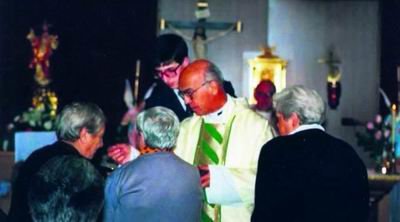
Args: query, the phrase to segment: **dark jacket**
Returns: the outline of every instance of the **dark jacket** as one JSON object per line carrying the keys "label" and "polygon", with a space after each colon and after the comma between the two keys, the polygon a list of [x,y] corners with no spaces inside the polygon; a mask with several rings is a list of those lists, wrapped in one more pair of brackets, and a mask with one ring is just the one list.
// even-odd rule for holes
{"label": "dark jacket", "polygon": [[35,151],[23,162],[17,172],[16,180],[13,185],[12,192],[11,206],[9,213],[9,221],[22,222],[28,221],[32,221],[31,215],[29,213],[28,201],[27,197],[30,184],[33,177],[39,170],[42,165],[52,158],[57,156],[66,155],[70,155],[81,156],[75,148],[68,144],[64,142],[58,141],[53,144],[46,146]]}
{"label": "dark jacket", "polygon": [[255,207],[252,217],[252,221],[306,222],[362,222],[367,221],[368,215],[369,193],[367,173],[365,166],[352,147],[343,141],[333,137],[321,130],[315,129],[309,129],[290,135],[275,138],[264,145],[260,155],[256,180]]}

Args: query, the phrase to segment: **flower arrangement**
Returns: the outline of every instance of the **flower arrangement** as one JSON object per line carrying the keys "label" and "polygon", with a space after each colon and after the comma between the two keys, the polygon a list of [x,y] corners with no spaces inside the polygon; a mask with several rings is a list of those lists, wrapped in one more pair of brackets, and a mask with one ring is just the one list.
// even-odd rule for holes
{"label": "flower arrangement", "polygon": [[2,148],[7,150],[10,146],[12,149],[13,145],[14,133],[20,131],[50,131],[55,129],[55,125],[56,117],[57,113],[58,99],[55,93],[48,89],[44,87],[37,89],[32,100],[32,106],[25,111],[18,115],[14,117],[13,122],[8,124],[6,130],[6,134],[3,139],[2,144]]}
{"label": "flower arrangement", "polygon": [[32,106],[22,113],[14,117],[13,122],[7,125],[6,131],[6,135],[1,135],[3,140],[0,145],[3,149],[7,150],[9,146],[13,147],[12,143],[15,131],[47,131],[54,130],[56,117],[57,113],[58,99],[55,93],[47,86],[51,83],[50,68],[50,57],[58,45],[58,37],[55,35],[50,35],[48,32],[49,25],[45,22],[42,27],[43,31],[40,36],[36,36],[35,31],[31,28],[27,38],[31,43],[33,56],[29,68],[35,69],[35,74],[34,78],[36,83],[35,89],[33,93]]}
{"label": "flower arrangement", "polygon": [[386,173],[390,166],[385,166],[389,164],[393,155],[393,151],[391,135],[392,135],[392,128],[391,117],[390,115],[384,119],[381,115],[377,114],[373,121],[368,121],[363,132],[356,132],[357,141],[358,145],[364,147],[365,151],[369,152],[370,157],[373,159],[376,165],[376,170],[379,172]]}
{"label": "flower arrangement", "polygon": [[20,131],[39,131],[43,130],[46,131],[53,130],[55,125],[56,113],[58,100],[55,93],[45,88],[40,88],[36,93],[32,100],[32,106],[26,111],[24,111],[21,115],[17,115],[14,119],[14,121],[8,129],[14,129]]}

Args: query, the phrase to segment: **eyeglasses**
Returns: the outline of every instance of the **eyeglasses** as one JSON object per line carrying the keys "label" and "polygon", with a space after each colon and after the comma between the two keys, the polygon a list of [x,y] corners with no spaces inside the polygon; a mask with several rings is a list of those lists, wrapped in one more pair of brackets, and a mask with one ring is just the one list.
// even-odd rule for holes
{"label": "eyeglasses", "polygon": [[160,70],[163,68],[162,67],[156,68],[157,73],[160,78],[165,77],[169,78],[173,77],[177,75],[177,69],[182,65],[178,63],[178,65],[174,68],[168,68],[164,70]]}
{"label": "eyeglasses", "polygon": [[208,80],[210,81],[206,81],[201,84],[198,88],[194,89],[189,89],[181,91],[178,92],[179,96],[183,98],[188,97],[191,99],[193,99],[193,96],[195,92],[196,92],[205,85],[212,81],[213,80]]}

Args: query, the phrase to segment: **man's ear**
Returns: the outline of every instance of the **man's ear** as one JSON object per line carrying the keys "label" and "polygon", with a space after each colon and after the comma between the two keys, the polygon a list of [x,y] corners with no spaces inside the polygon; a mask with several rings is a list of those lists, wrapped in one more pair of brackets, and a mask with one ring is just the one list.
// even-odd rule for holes
{"label": "man's ear", "polygon": [[89,134],[86,128],[82,128],[80,131],[79,135],[79,139],[83,142],[86,142],[88,138]]}
{"label": "man's ear", "polygon": [[215,81],[210,81],[208,84],[208,88],[212,94],[212,95],[216,95],[218,93],[220,85]]}
{"label": "man's ear", "polygon": [[299,115],[296,113],[292,113],[290,117],[291,118],[291,122],[293,127],[293,129],[295,129],[300,126],[301,121]]}

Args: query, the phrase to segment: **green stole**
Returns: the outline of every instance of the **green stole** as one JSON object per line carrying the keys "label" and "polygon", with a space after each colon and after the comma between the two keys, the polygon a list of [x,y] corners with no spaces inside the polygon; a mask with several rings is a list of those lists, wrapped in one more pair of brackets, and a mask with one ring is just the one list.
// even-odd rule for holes
{"label": "green stole", "polygon": [[[228,120],[227,124],[217,124],[205,123],[203,118],[202,120],[200,134],[195,156],[194,161],[194,166],[201,165],[220,165],[224,166],[225,162],[231,129],[235,116],[233,116]],[[205,200],[203,208],[201,222],[221,222],[221,206],[216,204],[209,204],[204,191]]]}

